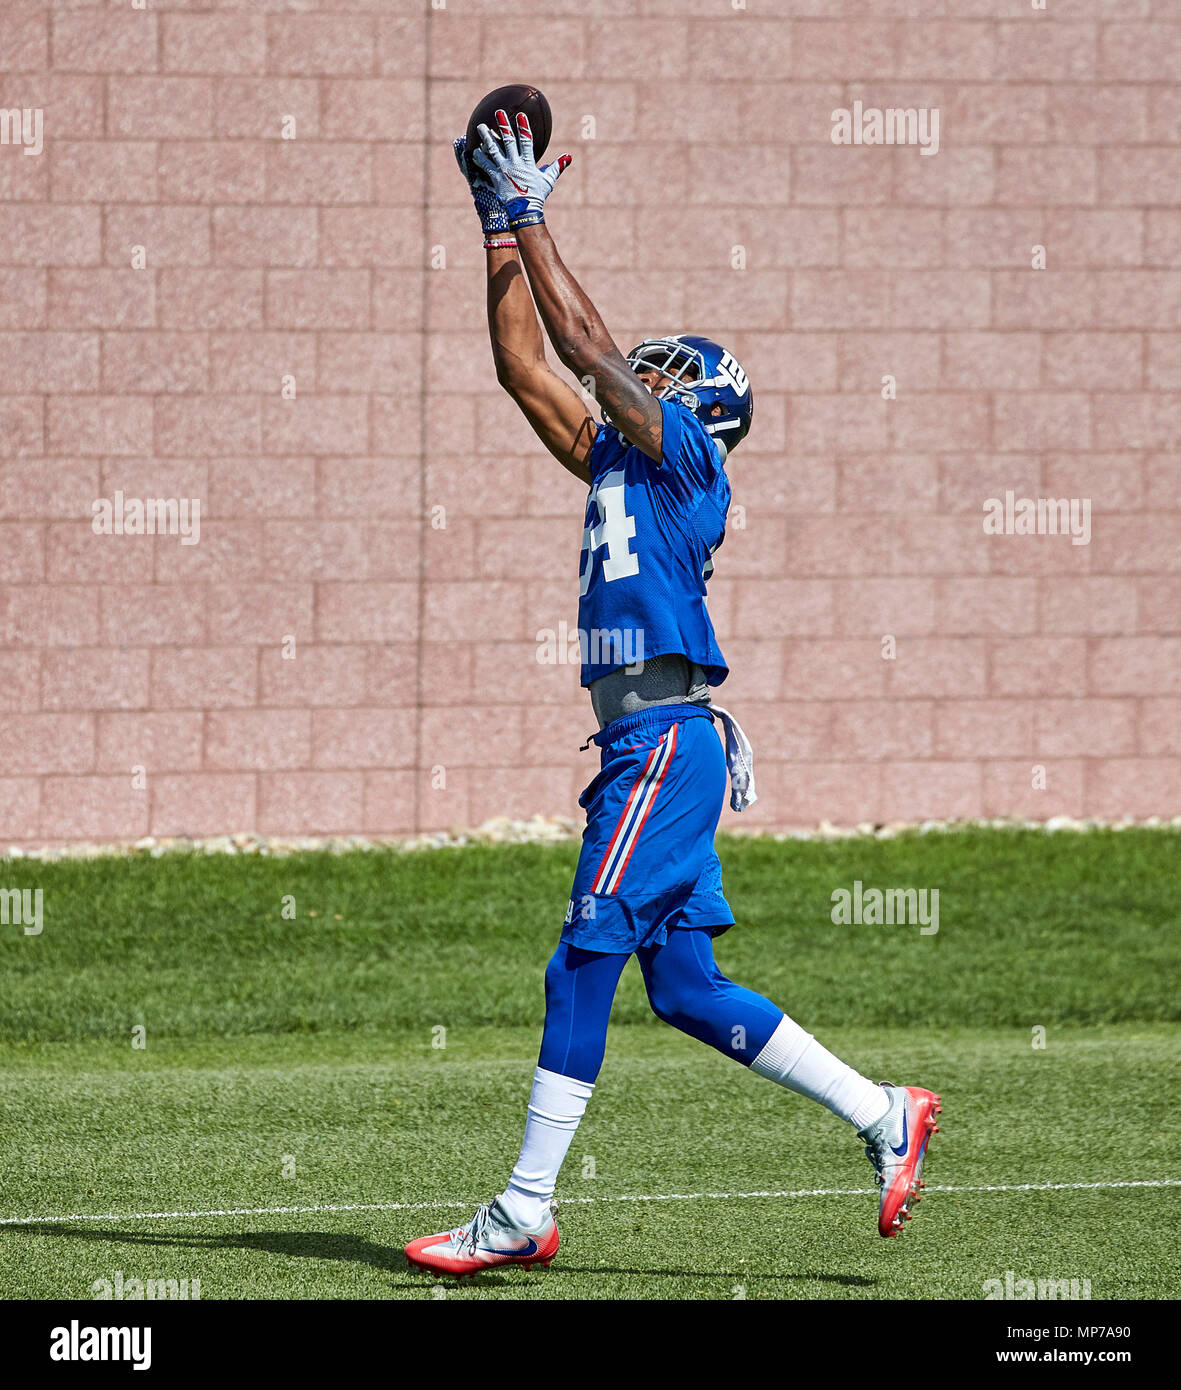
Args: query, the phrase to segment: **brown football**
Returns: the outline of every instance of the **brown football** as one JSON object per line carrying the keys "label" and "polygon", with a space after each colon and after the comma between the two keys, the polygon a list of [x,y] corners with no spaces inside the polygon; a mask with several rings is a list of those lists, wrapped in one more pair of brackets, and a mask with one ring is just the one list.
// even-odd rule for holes
{"label": "brown football", "polygon": [[494,112],[504,109],[514,123],[517,112],[524,112],[528,119],[533,138],[535,158],[539,164],[551,137],[552,123],[550,107],[546,97],[535,87],[523,84],[510,84],[492,91],[479,102],[469,120],[466,132],[466,149],[469,153],[480,146],[476,128],[480,124],[486,124],[494,133],[498,130]]}

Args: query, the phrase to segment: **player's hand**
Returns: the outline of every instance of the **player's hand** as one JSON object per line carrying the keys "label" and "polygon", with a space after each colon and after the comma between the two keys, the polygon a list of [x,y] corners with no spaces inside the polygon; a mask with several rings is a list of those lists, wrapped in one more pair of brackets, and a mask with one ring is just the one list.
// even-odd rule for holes
{"label": "player's hand", "polygon": [[453,147],[457,163],[469,187],[485,238],[501,234],[507,234],[509,230],[508,216],[487,175],[473,165],[466,152],[466,136],[459,136],[453,140]]}
{"label": "player's hand", "polygon": [[481,147],[473,152],[473,162],[489,178],[492,187],[506,210],[510,229],[544,222],[543,207],[559,176],[572,161],[572,156],[564,154],[550,164],[538,167],[535,162],[531,130],[526,113],[517,112],[515,134],[506,110],[496,111],[498,133],[494,133],[485,125],[478,125],[477,130],[481,137]]}

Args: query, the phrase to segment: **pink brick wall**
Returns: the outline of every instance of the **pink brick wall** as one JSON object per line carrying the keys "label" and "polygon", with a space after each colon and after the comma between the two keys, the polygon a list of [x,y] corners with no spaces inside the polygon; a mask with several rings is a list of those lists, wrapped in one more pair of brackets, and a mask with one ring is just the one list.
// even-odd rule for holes
{"label": "pink brick wall", "polygon": [[[1160,0],[899,0],[597,0],[310,0],[41,4],[0,10],[0,108],[44,109],[44,152],[0,147],[0,844],[236,831],[394,833],[536,812],[572,814],[594,754],[576,752],[592,721],[574,668],[536,663],[537,630],[574,624],[582,497],[496,390],[482,320],[482,252],[449,144],[483,90],[520,77],[543,84],[556,112],[555,144],[576,156],[550,206],[554,235],[625,348],[646,333],[692,328],[723,339],[747,366],[759,400],[754,431],[731,463],[736,515],[712,585],[712,609],[734,672],[725,694],[756,742],[762,799],[745,823],[763,825],[1004,814],[1178,814],[1181,800],[1181,9]],[[1092,500],[1092,540],[984,535],[982,505],[1004,492]],[[201,540],[93,534],[92,501],[115,494],[201,498]],[[940,109],[942,148],[836,146],[830,112],[854,103]]]}

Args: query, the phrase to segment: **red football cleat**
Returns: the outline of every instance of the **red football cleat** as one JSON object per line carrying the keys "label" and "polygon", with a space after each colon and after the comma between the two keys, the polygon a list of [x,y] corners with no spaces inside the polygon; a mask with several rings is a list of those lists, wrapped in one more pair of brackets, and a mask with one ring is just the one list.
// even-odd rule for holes
{"label": "red football cleat", "polygon": [[882,1083],[890,1094],[890,1107],[882,1118],[858,1134],[866,1145],[866,1154],[874,1165],[880,1189],[878,1228],[881,1236],[888,1238],[898,1235],[912,1216],[911,1205],[917,1206],[924,1186],[921,1173],[930,1136],[939,1129],[934,1117],[943,1111],[938,1094],[916,1087],[897,1087]]}
{"label": "red football cleat", "polygon": [[423,1270],[457,1276],[475,1275],[484,1270],[514,1265],[529,1269],[538,1264],[548,1267],[559,1247],[558,1231],[552,1214],[548,1212],[541,1226],[534,1230],[523,1229],[514,1225],[496,1200],[478,1209],[470,1223],[445,1233],[417,1238],[404,1248],[409,1263]]}

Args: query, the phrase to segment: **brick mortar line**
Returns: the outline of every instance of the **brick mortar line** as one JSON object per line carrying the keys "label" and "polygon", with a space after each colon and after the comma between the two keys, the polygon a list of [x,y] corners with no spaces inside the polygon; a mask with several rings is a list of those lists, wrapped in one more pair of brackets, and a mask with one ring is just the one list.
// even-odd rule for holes
{"label": "brick mortar line", "polygon": [[[432,110],[435,79],[432,69],[433,8],[428,7],[424,20],[423,96],[422,191],[423,241],[419,251],[420,289],[418,337],[420,344],[418,483],[419,543],[418,547],[415,646],[415,693],[414,744],[412,765],[413,793],[412,825],[416,834],[421,830],[422,788],[422,753],[424,710],[424,679],[423,666],[425,638],[428,528],[426,483],[430,392],[427,367],[429,340],[430,289],[427,239],[429,235],[426,224],[430,210]],[[374,282],[370,277],[370,313],[372,317]]]}
{"label": "brick mortar line", "polygon": [[[856,77],[816,76],[803,73],[771,75],[752,81],[749,77],[697,76],[689,67],[676,76],[651,79],[637,77],[579,76],[555,80],[628,90],[664,86],[690,86],[701,83],[737,92],[758,88],[822,87],[867,88],[940,86],[952,97],[962,87],[1030,88],[1050,92],[1057,88],[1168,88],[1175,85],[1175,78],[1160,76],[1137,77],[1111,76],[1097,72],[1089,77],[1074,75],[1045,75],[1013,78],[1002,75],[952,77],[945,72],[923,76],[901,75],[890,71]],[[167,69],[116,71],[56,67],[52,65],[6,72],[5,77],[22,79],[63,77],[115,80],[201,80],[217,83],[272,81],[276,83],[322,80],[337,82],[412,82],[421,80],[428,84],[452,84],[458,88],[471,79],[428,73],[423,79],[401,77],[394,73],[370,74],[331,72],[302,73],[267,71],[220,72]],[[521,18],[534,19],[536,13],[524,11]],[[1159,21],[1181,27],[1181,20]],[[257,137],[236,136],[227,138],[248,139]],[[397,143],[414,143],[411,138]]]}

